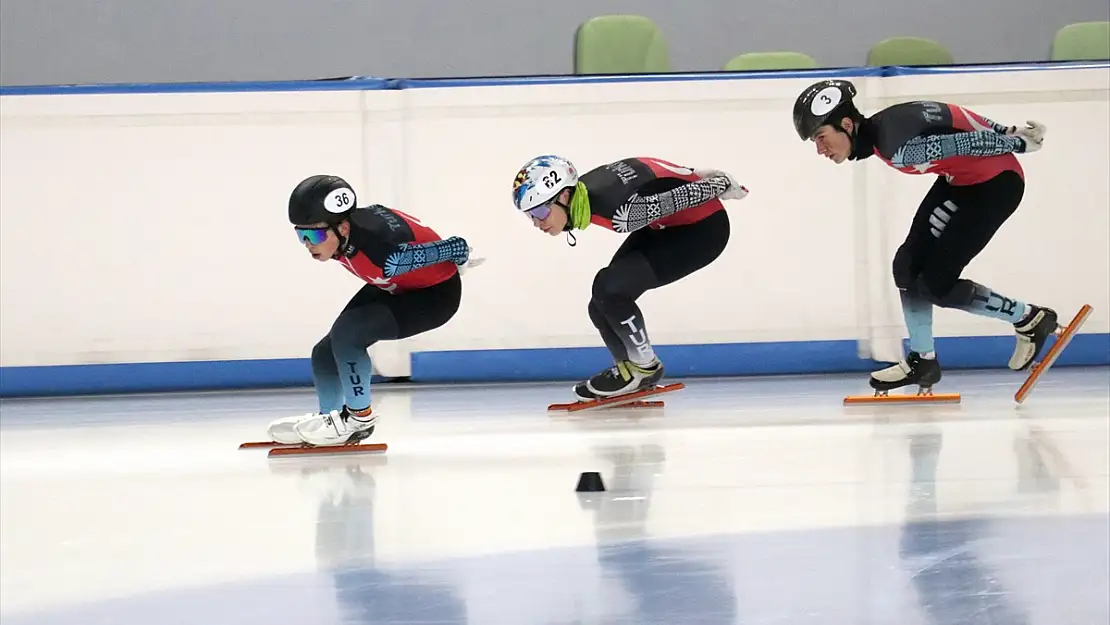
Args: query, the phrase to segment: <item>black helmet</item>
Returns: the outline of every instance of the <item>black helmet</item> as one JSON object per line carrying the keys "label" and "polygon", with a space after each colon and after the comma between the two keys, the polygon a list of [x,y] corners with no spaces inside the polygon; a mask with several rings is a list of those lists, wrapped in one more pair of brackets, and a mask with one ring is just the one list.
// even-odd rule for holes
{"label": "black helmet", "polygon": [[304,180],[298,184],[290,195],[288,207],[289,220],[294,225],[308,225],[322,222],[331,225],[339,224],[357,204],[356,194],[348,183],[338,176],[326,175],[315,175]]}
{"label": "black helmet", "polygon": [[796,132],[803,141],[809,141],[820,127],[827,124],[835,124],[845,117],[849,117],[858,122],[863,118],[852,102],[857,93],[854,84],[847,80],[831,79],[818,82],[806,88],[797,98],[793,110],[793,121]]}

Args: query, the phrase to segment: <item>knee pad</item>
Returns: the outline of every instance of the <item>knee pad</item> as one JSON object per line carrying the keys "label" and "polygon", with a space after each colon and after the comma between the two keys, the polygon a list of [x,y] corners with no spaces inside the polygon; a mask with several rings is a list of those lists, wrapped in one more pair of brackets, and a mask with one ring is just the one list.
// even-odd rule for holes
{"label": "knee pad", "polygon": [[914,290],[916,286],[911,264],[911,257],[907,250],[902,246],[895,254],[892,264],[892,273],[896,287],[903,290]]}
{"label": "knee pad", "polygon": [[918,280],[918,292],[934,305],[946,308],[956,308],[968,306],[975,297],[978,285],[970,280],[960,279],[950,286],[945,285],[936,280],[930,280],[928,276],[921,276]]}

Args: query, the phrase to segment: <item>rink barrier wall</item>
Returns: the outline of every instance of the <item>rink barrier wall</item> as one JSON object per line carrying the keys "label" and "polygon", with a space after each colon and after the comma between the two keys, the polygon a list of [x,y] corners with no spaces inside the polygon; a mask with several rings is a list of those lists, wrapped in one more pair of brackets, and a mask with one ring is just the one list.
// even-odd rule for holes
{"label": "rink barrier wall", "polygon": [[[866,372],[898,356],[905,332],[889,277],[889,260],[932,177],[904,176],[875,163],[837,168],[821,161],[793,134],[788,115],[796,92],[813,80],[843,76],[856,82],[865,111],[908,99],[933,98],[961,104],[1006,124],[1037,118],[1050,127],[1045,151],[1020,158],[1030,181],[1024,205],[968,273],[1002,292],[1053,306],[1067,319],[1085,302],[1096,310],[1057,365],[1110,365],[1110,271],[1106,145],[1110,145],[1110,64],[1085,62],[918,68],[887,67],[777,72],[473,79],[354,78],[286,83],[95,85],[0,88],[2,226],[0,230],[0,397],[281,387],[312,384],[307,352],[358,285],[340,269],[308,263],[284,226],[284,203],[290,186],[310,173],[329,171],[351,179],[363,200],[399,207],[445,235],[465,235],[490,262],[464,277],[464,304],[451,324],[428,334],[371,348],[378,381],[455,382],[578,380],[609,363],[585,312],[589,283],[622,238],[590,228],[574,249],[539,237],[512,212],[506,178],[535,153],[562,153],[584,168],[622,156],[645,155],[729,171],[753,190],[748,200],[727,204],[733,232],[729,248],[710,268],[641,299],[657,349],[673,377]],[[1004,368],[1013,347],[1013,334],[1000,322],[937,310],[938,351],[946,369]],[[126,229],[158,244],[138,262],[110,244]],[[48,256],[19,233],[49,229],[56,233]],[[256,247],[225,248],[218,234],[249,230]],[[1030,268],[1024,259],[1032,246],[1050,252],[1056,265]],[[547,265],[562,268],[539,286],[532,272]],[[646,140],[643,125],[667,126],[672,131]],[[43,188],[62,201],[41,212]],[[1077,288],[1068,266],[1084,266],[1082,288]],[[224,197],[216,225],[206,209]],[[745,142],[762,146],[756,159]],[[56,302],[44,293],[67,293]]]}
{"label": "rink barrier wall", "polygon": [[[0,397],[21,397],[228,390],[301,387],[313,385],[309,359],[273,359],[249,361],[215,361],[8,367],[0,369]],[[883,363],[857,357],[855,341],[828,341],[687,345],[663,345],[656,348],[670,378],[680,378],[853,373],[865,374]],[[607,351],[601,347],[413,352],[411,376],[396,380],[376,375],[372,382],[467,383],[554,381],[580,381],[611,362]],[[945,370],[996,369],[1010,358],[1014,343],[1011,337],[943,337],[936,340]],[[1109,365],[1110,334],[1078,334],[1054,367]]]}

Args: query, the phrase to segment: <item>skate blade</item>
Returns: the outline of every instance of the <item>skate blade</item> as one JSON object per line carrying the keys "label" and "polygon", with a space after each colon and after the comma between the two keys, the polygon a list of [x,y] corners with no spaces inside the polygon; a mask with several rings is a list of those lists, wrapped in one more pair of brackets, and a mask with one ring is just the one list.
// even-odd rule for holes
{"label": "skate blade", "polygon": [[961,395],[957,393],[951,394],[934,394],[929,392],[915,395],[903,394],[892,395],[850,396],[844,397],[843,405],[902,403],[909,404],[936,403],[961,403]]}
{"label": "skate blade", "polygon": [[246,442],[239,445],[239,450],[248,449],[269,448],[299,446],[296,444],[281,443],[273,441],[256,441],[254,442]]}
{"label": "skate blade", "polygon": [[1026,380],[1014,395],[1014,400],[1019,404],[1023,403],[1036,385],[1043,374],[1052,366],[1093,311],[1092,305],[1084,304],[1063,332],[1058,335],[1054,344],[1046,354],[1044,359],[1039,363],[1033,363],[1029,374]]}
{"label": "skate blade", "polygon": [[280,446],[272,448],[268,453],[268,457],[291,456],[336,455],[363,453],[382,453],[388,450],[388,446],[382,442],[377,444],[352,444],[328,446],[313,446],[309,445],[297,446]]}
{"label": "skate blade", "polygon": [[548,411],[557,411],[574,412],[586,410],[593,410],[616,407],[664,407],[664,401],[642,401],[642,398],[683,389],[685,386],[683,382],[669,385],[657,386],[653,389],[646,390],[610,398],[588,401],[580,401],[568,403],[548,405]]}

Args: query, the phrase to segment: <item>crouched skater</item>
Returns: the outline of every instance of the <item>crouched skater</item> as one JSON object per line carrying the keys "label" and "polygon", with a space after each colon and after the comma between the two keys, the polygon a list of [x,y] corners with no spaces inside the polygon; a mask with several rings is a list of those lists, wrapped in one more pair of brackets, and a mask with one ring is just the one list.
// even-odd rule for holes
{"label": "crouched skater", "polygon": [[910,353],[900,362],[871,374],[869,383],[879,394],[911,384],[928,390],[942,378],[933,335],[933,307],[944,307],[1006,322],[1015,330],[1016,345],[1008,367],[1019,372],[1028,368],[1059,325],[1056,311],[1000,292],[963,275],[965,268],[984,250],[1022,202],[1026,186],[1025,173],[1016,155],[1027,155],[1042,148],[1046,127],[1030,120],[1025,127],[1003,125],[957,104],[932,101],[912,101],[895,104],[865,117],[855,105],[856,86],[847,80],[825,80],[810,85],[797,97],[793,112],[793,125],[801,141],[813,141],[817,154],[837,164],[874,157],[903,174],[936,176],[932,186],[918,206],[909,230],[892,261],[893,280],[898,289],[909,338]]}
{"label": "crouched skater", "polygon": [[587,313],[613,358],[614,365],[573,387],[578,401],[592,401],[652,389],[664,376],[664,368],[649,339],[645,317],[636,303],[641,294],[676,282],[711,264],[725,250],[730,234],[729,218],[721,200],[744,199],[749,191],[725,171],[696,170],[653,157],[626,158],[597,167],[581,175],[569,160],[549,154],[531,159],[516,174],[513,187],[514,205],[540,230],[553,237],[594,225],[627,236],[606,267],[599,270],[594,278]]}
{"label": "crouched skater", "polygon": [[480,259],[471,259],[472,250],[466,240],[455,235],[445,239],[415,218],[400,211],[375,204],[358,208],[355,191],[344,179],[330,175],[315,175],[300,182],[289,198],[288,216],[298,240],[313,258],[324,263],[333,260],[366,283],[348,303],[310,353],[313,379],[319,406],[316,413],[279,419],[269,425],[270,438],[277,443],[322,446],[354,444],[372,435],[377,417],[372,411],[370,385],[372,367],[367,348],[380,341],[399,340],[433,330],[447,323],[457,312],[461,297],[461,269],[481,263]]}

